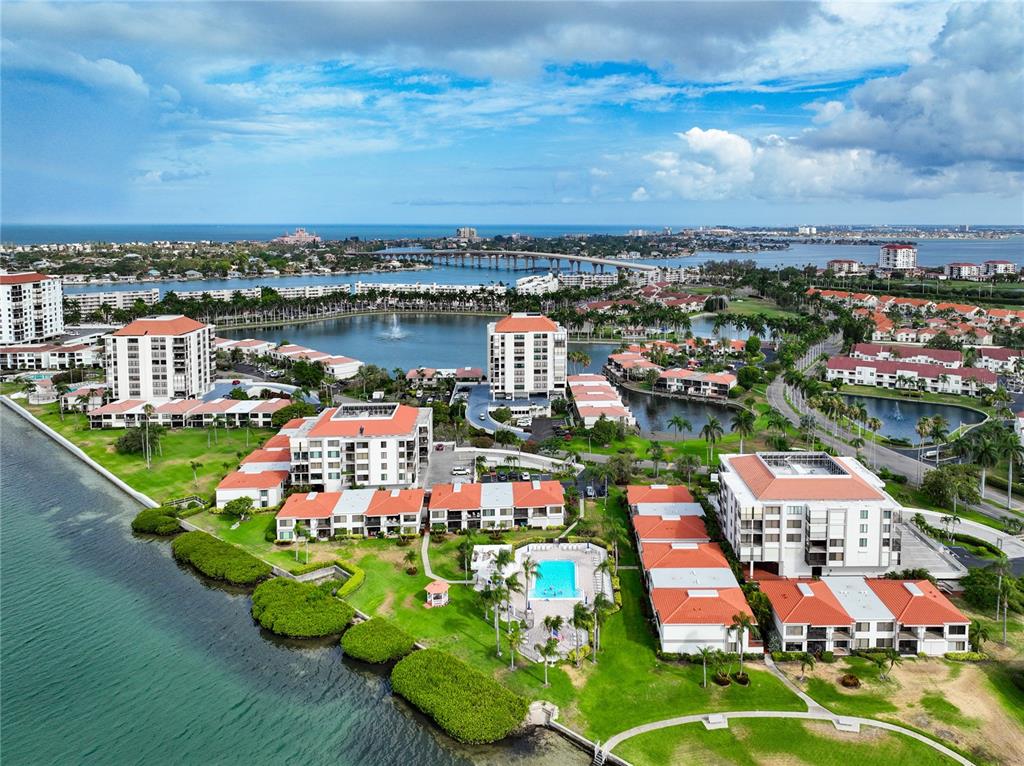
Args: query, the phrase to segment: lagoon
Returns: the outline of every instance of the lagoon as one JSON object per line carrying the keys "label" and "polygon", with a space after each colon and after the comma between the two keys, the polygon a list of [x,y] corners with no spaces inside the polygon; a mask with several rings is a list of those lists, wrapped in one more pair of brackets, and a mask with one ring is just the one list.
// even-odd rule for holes
{"label": "lagoon", "polygon": [[942,416],[946,419],[950,433],[961,425],[974,425],[985,420],[985,413],[970,408],[908,399],[894,399],[878,397],[859,396],[846,394],[841,396],[848,402],[854,404],[863,404],[870,417],[875,417],[881,420],[883,424],[879,433],[889,438],[904,439],[913,444],[917,444],[920,439],[915,429],[918,420],[923,417]]}

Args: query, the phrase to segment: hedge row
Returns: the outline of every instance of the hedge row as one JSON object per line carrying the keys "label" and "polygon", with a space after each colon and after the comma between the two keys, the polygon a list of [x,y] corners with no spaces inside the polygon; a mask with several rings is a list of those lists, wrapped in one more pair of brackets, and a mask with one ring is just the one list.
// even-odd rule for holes
{"label": "hedge row", "polygon": [[[984,549],[994,556],[999,557],[1003,556],[1003,551],[995,545],[985,540],[971,535],[954,532],[952,535],[952,541],[969,544]],[[949,541],[950,536],[945,533],[945,531],[933,526],[926,522],[922,524],[915,519],[915,523],[924,531],[935,539]]]}
{"label": "hedge row", "polygon": [[180,536],[172,542],[172,551],[175,558],[189,563],[206,576],[238,584],[254,584],[268,577],[271,572],[271,567],[243,550],[200,531],[191,531]]}
{"label": "hedge row", "polygon": [[[800,662],[806,653],[797,651],[771,651],[772,659],[776,662]],[[811,653],[817,660],[828,663],[836,662],[834,652],[830,651],[824,651],[818,655]]]}
{"label": "hedge row", "polygon": [[265,628],[279,635],[300,638],[312,638],[340,634],[351,621],[355,613],[351,606],[332,595],[338,583],[330,581],[319,586],[283,578],[276,578],[258,586],[252,596],[252,616]]}
{"label": "hedge row", "polygon": [[175,534],[181,530],[176,510],[172,507],[161,506],[156,508],[145,508],[132,520],[131,525],[133,532],[144,533],[166,536]]}
{"label": "hedge row", "polygon": [[393,690],[430,717],[453,738],[466,743],[487,743],[501,740],[519,729],[524,722],[530,704],[526,699],[512,692],[491,678],[445,652],[433,648],[415,652],[400,660],[392,670],[391,679]]}
{"label": "hedge row", "polygon": [[[665,652],[660,650],[656,650],[656,656],[663,661],[675,661],[693,664],[703,664],[703,661],[699,653],[683,653]],[[738,659],[738,654],[734,652],[722,652],[716,656],[726,662],[736,662]],[[763,653],[748,652],[743,655],[744,661],[759,661],[764,659]]]}
{"label": "hedge row", "polygon": [[365,573],[363,569],[352,563],[339,560],[335,563],[349,575],[349,576],[340,587],[337,592],[338,598],[346,598],[358,589],[363,583],[365,579]]}
{"label": "hedge row", "polygon": [[341,643],[346,655],[371,663],[384,663],[401,659],[413,650],[415,641],[413,637],[393,624],[381,618],[375,617],[350,628],[342,638]]}
{"label": "hedge row", "polygon": [[949,660],[963,662],[978,662],[988,660],[989,656],[985,652],[963,651],[958,652],[948,652],[944,654],[944,657]]}

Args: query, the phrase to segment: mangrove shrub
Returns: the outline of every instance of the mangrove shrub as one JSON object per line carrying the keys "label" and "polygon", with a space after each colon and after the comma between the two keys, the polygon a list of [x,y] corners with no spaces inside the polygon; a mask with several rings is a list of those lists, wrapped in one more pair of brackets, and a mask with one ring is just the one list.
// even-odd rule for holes
{"label": "mangrove shrub", "polygon": [[415,641],[413,637],[393,624],[381,618],[375,617],[350,628],[343,637],[341,643],[346,655],[371,663],[384,663],[400,659],[413,650]]}
{"label": "mangrove shrub", "polygon": [[243,550],[200,531],[191,531],[180,536],[172,542],[172,551],[175,558],[189,563],[206,576],[236,584],[251,584],[259,582],[270,575],[271,567]]}
{"label": "mangrove shrub", "polygon": [[351,621],[355,613],[352,607],[333,595],[338,583],[330,581],[319,586],[283,578],[277,578],[259,585],[253,593],[252,616],[265,628],[279,635],[300,638],[316,638],[341,633]]}

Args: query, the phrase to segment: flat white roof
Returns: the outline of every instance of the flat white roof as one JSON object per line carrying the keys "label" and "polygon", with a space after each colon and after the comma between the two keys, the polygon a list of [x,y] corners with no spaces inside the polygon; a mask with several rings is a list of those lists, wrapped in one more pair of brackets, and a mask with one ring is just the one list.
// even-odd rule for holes
{"label": "flat white roof", "polygon": [[820,578],[832,592],[846,612],[856,621],[890,621],[894,619],[893,615],[861,576],[829,576]]}
{"label": "flat white roof", "polygon": [[657,588],[715,589],[736,588],[740,586],[730,568],[656,568],[650,570],[651,586]]}
{"label": "flat white roof", "polygon": [[514,501],[513,486],[511,482],[502,482],[500,483],[486,483],[481,485],[481,497],[480,502],[482,508],[510,508],[514,506]]}
{"label": "flat white roof", "polygon": [[636,505],[637,511],[637,515],[648,516],[652,515],[669,517],[672,516],[678,517],[683,516],[704,516],[704,512],[702,506],[698,503],[640,503]]}
{"label": "flat white roof", "polygon": [[364,514],[371,502],[376,490],[370,489],[349,489],[342,491],[340,499],[335,508],[335,512],[341,514]]}

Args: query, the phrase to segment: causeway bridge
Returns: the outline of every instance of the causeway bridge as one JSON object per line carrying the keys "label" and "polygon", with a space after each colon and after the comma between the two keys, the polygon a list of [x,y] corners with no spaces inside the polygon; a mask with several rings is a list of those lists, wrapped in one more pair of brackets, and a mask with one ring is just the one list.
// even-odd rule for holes
{"label": "causeway bridge", "polygon": [[472,267],[487,267],[496,268],[504,264],[513,269],[522,268],[532,270],[537,269],[540,262],[545,262],[552,271],[561,271],[563,262],[569,271],[582,269],[583,264],[590,264],[594,271],[601,273],[607,268],[640,272],[656,271],[656,266],[625,260],[573,254],[507,250],[458,249],[460,250],[417,249],[398,251],[376,251],[374,255],[386,255],[398,260],[428,261],[437,261],[448,264]]}

